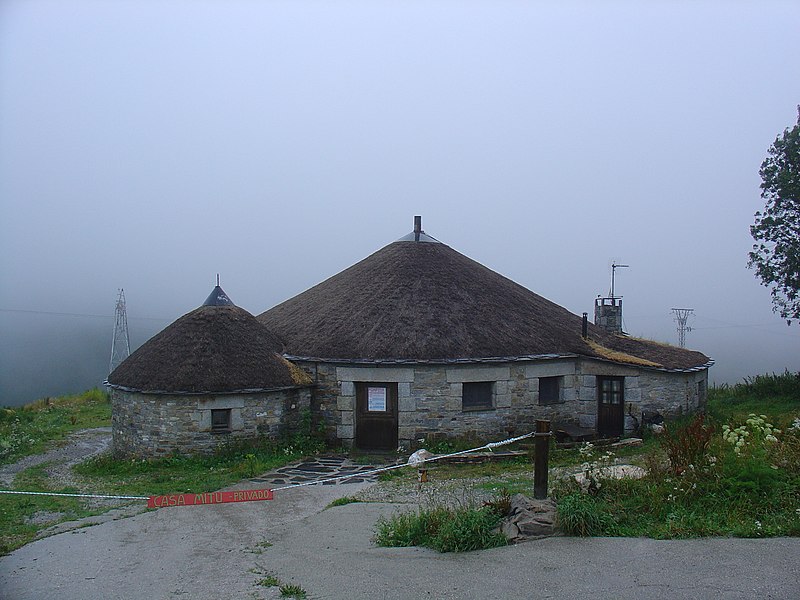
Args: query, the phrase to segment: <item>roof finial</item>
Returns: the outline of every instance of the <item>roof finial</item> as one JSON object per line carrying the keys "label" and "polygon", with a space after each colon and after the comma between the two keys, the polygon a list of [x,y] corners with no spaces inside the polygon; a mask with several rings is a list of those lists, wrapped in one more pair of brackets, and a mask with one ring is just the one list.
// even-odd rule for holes
{"label": "roof finial", "polygon": [[422,216],[414,216],[414,231],[415,241],[419,241],[422,230],[421,224]]}
{"label": "roof finial", "polygon": [[220,278],[219,273],[217,273],[216,278],[216,285],[219,286],[220,284]]}

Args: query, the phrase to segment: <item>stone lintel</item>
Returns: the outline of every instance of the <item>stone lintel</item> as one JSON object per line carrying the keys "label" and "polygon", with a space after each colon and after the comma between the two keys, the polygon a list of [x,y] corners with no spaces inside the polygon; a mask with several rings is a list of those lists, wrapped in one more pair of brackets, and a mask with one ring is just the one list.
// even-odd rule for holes
{"label": "stone lintel", "polygon": [[371,366],[348,367],[340,366],[336,368],[337,380],[343,382],[414,382],[414,368],[387,367]]}
{"label": "stone lintel", "polygon": [[476,382],[489,381],[506,381],[510,379],[510,368],[507,366],[465,366],[463,367],[453,367],[447,368],[447,382],[452,383]]}
{"label": "stone lintel", "polygon": [[576,371],[576,366],[574,361],[547,361],[543,362],[528,364],[525,368],[525,377],[529,379],[537,379],[541,377],[549,377],[573,375]]}

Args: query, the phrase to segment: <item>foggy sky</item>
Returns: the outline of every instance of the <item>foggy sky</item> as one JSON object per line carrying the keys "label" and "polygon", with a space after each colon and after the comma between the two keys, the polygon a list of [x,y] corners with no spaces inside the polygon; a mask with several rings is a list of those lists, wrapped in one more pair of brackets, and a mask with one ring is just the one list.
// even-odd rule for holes
{"label": "foggy sky", "polygon": [[411,230],[413,216],[420,213],[426,233],[575,313],[592,312],[594,297],[609,293],[611,260],[631,265],[617,276],[617,293],[625,297],[624,324],[630,334],[677,344],[670,307],[695,308],[686,344],[716,359],[711,381],[732,383],[754,373],[800,369],[800,334],[772,312],[769,293],[746,267],[753,213],[763,207],[758,169],[775,137],[796,122],[800,93],[800,5],[795,2],[510,2],[139,1],[7,0],[0,4],[0,405],[26,395],[81,390],[106,374],[113,322],[110,318],[44,315],[39,312],[112,315],[118,287],[125,287],[134,346],[205,300],[220,272],[223,287],[236,303],[256,315],[358,261]]}

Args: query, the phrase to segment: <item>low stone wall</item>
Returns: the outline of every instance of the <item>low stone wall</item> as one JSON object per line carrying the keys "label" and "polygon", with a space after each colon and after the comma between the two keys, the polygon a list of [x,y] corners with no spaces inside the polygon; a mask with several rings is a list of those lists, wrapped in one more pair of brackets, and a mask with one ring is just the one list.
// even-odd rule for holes
{"label": "low stone wall", "polygon": [[[234,439],[264,436],[275,438],[299,428],[302,411],[311,407],[311,388],[296,388],[287,390],[235,395],[200,396],[143,394],[112,389],[112,422],[113,448],[116,456],[154,457],[175,454],[210,453],[220,444]],[[211,431],[211,410],[230,410],[230,431]]]}
{"label": "low stone wall", "polygon": [[[540,361],[522,361],[496,364],[444,365],[368,366],[351,364],[307,363],[301,364],[315,379],[317,386],[312,404],[316,418],[327,423],[329,435],[347,445],[353,445],[356,428],[356,382],[398,383],[398,437],[400,445],[407,448],[421,446],[429,438],[472,435],[482,438],[502,438],[532,431],[537,419],[548,419],[555,423],[571,423],[593,429],[597,426],[597,376],[624,377],[625,428],[632,431],[644,412],[658,412],[666,417],[684,414],[705,405],[708,369],[690,373],[671,373],[600,361],[576,358]],[[491,409],[465,410],[462,405],[463,383],[494,381]],[[540,403],[539,378],[557,378],[559,383],[558,398],[549,403]]]}

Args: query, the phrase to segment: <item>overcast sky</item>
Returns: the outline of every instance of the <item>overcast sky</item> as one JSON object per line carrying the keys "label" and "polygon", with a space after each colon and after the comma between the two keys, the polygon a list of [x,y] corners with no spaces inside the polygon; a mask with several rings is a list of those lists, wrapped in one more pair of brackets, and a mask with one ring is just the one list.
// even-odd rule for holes
{"label": "overcast sky", "polygon": [[[57,349],[78,355],[91,345],[93,361],[107,366],[112,320],[15,312],[32,311],[112,315],[118,287],[125,287],[131,326],[144,338],[204,301],[220,272],[223,287],[236,303],[256,315],[356,262],[411,230],[413,216],[420,213],[426,233],[577,314],[592,311],[594,297],[609,293],[611,260],[631,265],[617,275],[617,293],[623,295],[625,328],[634,335],[678,343],[671,307],[695,308],[686,343],[717,360],[710,379],[733,382],[751,374],[800,368],[800,331],[772,313],[769,293],[746,267],[754,211],[761,209],[758,169],[775,137],[796,122],[800,93],[800,2],[751,2],[275,1],[150,1],[6,0],[0,4],[0,404],[14,402],[1,387],[68,369]],[[91,342],[75,334],[83,322]]]}

